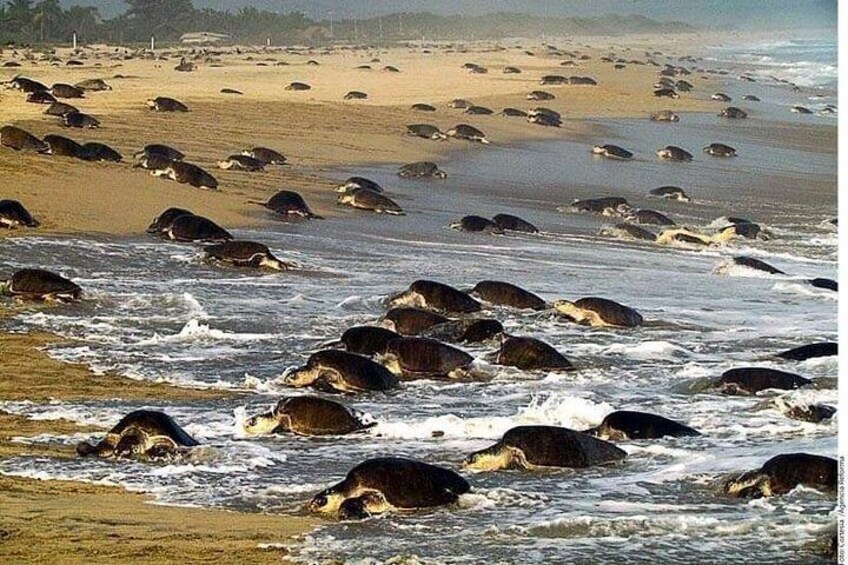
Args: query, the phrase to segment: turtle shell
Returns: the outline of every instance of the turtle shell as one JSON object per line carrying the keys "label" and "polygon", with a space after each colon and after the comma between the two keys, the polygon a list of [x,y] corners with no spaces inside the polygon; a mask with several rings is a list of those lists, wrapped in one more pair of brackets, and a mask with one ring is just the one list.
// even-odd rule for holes
{"label": "turtle shell", "polygon": [[28,227],[38,227],[39,223],[31,215],[21,203],[15,200],[5,199],[0,201],[0,222],[4,219],[13,223],[18,223]]}
{"label": "turtle shell", "polygon": [[579,299],[574,304],[580,308],[590,310],[596,313],[603,320],[607,323],[618,326],[630,327],[642,325],[644,321],[643,317],[633,309],[610,300],[597,297],[588,297]]}
{"label": "turtle shell", "polygon": [[582,468],[613,463],[625,459],[626,453],[611,443],[571,429],[552,426],[518,426],[506,432],[501,441],[503,445],[521,450],[528,463],[536,466],[551,467]]}
{"label": "turtle shell", "polygon": [[82,289],[75,283],[55,273],[40,269],[23,269],[16,272],[8,282],[7,293],[18,296],[29,296],[37,298],[43,298],[49,295],[64,295],[76,299],[81,295]]}
{"label": "turtle shell", "polygon": [[349,471],[339,490],[348,491],[374,490],[380,492],[389,504],[395,507],[408,509],[432,507],[456,502],[459,496],[470,491],[470,484],[454,471],[426,463],[404,458],[376,458],[365,461]]}
{"label": "turtle shell", "polygon": [[279,214],[286,215],[301,215],[306,217],[310,217],[314,216],[307,204],[301,195],[293,191],[282,190],[278,192],[269,199],[263,206]]}

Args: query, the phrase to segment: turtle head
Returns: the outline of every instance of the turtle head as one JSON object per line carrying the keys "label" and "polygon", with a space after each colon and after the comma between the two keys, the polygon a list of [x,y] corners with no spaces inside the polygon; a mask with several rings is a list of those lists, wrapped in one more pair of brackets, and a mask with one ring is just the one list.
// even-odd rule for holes
{"label": "turtle head", "polygon": [[337,485],[324,490],[315,495],[309,503],[308,508],[309,512],[322,513],[334,513],[338,511],[344,501],[344,497]]}
{"label": "turtle head", "polygon": [[277,409],[253,416],[244,421],[242,425],[244,431],[249,434],[258,435],[270,434],[280,427],[282,422]]}
{"label": "turtle head", "polygon": [[217,165],[220,169],[227,170],[233,167],[234,164],[232,160],[226,159],[228,160],[222,160],[217,162]]}
{"label": "turtle head", "polygon": [[13,280],[9,279],[8,280],[4,280],[0,281],[0,295],[11,295],[10,290],[12,282],[12,281]]}
{"label": "turtle head", "polygon": [[155,109],[157,105],[154,99],[148,99],[146,102],[147,106],[151,109]]}
{"label": "turtle head", "polygon": [[279,271],[284,271],[297,268],[297,264],[293,262],[283,261],[275,257],[271,256],[267,256],[262,258],[259,263],[261,267]]}
{"label": "turtle head", "polygon": [[606,150],[603,146],[599,145],[595,145],[592,149],[592,153],[595,154],[604,154]]}
{"label": "turtle head", "polygon": [[447,178],[447,174],[446,172],[439,169],[438,169],[433,173],[433,177],[441,179],[443,179]]}
{"label": "turtle head", "polygon": [[311,385],[318,379],[320,370],[311,368],[312,367],[306,366],[291,370],[285,373],[282,378],[284,385],[292,387],[305,387]]}
{"label": "turtle head", "polygon": [[770,476],[760,470],[746,472],[727,481],[724,486],[724,491],[731,496],[742,498],[759,498],[765,496],[771,496],[772,492],[771,485],[771,481]]}
{"label": "turtle head", "polygon": [[386,305],[392,308],[405,306],[416,307],[422,307],[426,306],[425,300],[421,294],[413,290],[406,290],[389,296],[386,300]]}
{"label": "turtle head", "polygon": [[556,300],[553,304],[554,310],[560,314],[576,322],[582,319],[581,310],[574,302],[567,300]]}
{"label": "turtle head", "polygon": [[507,468],[512,465],[512,451],[501,443],[500,442],[488,448],[473,453],[464,459],[462,464],[463,468],[474,471],[495,471]]}

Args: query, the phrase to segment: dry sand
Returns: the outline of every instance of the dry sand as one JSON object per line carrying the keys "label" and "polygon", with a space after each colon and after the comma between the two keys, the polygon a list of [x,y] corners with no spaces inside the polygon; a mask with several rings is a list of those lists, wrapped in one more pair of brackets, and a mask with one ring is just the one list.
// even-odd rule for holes
{"label": "dry sand", "polygon": [[[280,189],[300,190],[319,214],[332,215],[335,201],[334,182],[322,176],[322,169],[353,163],[435,161],[454,151],[472,148],[466,141],[435,142],[404,135],[407,123],[431,123],[445,129],[464,122],[483,129],[495,145],[534,138],[586,135],[586,117],[642,117],[665,107],[682,111],[714,111],[716,104],[684,98],[680,100],[658,99],[651,94],[657,68],[646,65],[617,70],[597,59],[607,52],[591,51],[593,59],[573,68],[559,66],[559,59],[525,55],[522,51],[421,54],[402,48],[369,53],[347,51],[330,55],[255,54],[256,61],[246,61],[247,55],[225,55],[220,62],[201,63],[197,72],[174,72],[175,60],[88,61],[101,67],[56,67],[28,63],[22,68],[0,70],[0,77],[7,79],[18,73],[51,84],[55,82],[74,83],[87,78],[105,78],[115,89],[111,91],[90,93],[84,100],[68,100],[103,121],[101,130],[64,129],[55,118],[43,115],[45,106],[25,103],[22,92],[2,92],[0,124],[15,123],[40,136],[53,132],[80,141],[102,141],[115,147],[128,159],[146,143],[171,143],[220,179],[220,192],[203,191],[154,177],[127,164],[88,163],[72,159],[17,153],[0,147],[0,173],[6,182],[4,196],[21,199],[44,224],[42,232],[140,234],[152,218],[168,206],[187,207],[228,227],[260,225],[271,220],[264,209],[245,203],[249,199],[264,199]],[[538,127],[521,119],[498,116],[467,116],[445,105],[455,97],[493,108],[546,106],[563,113],[567,122],[562,129]],[[254,145],[267,145],[284,153],[292,164],[253,174],[216,169],[215,161]],[[176,97],[192,109],[187,114],[160,114],[147,110],[145,100],[160,95]],[[539,86],[539,78],[546,74],[593,76],[599,86]],[[558,97],[553,101],[533,102],[523,99],[527,92],[538,89],[550,91]],[[470,74],[461,64],[472,61],[490,68],[487,75]],[[303,93],[283,90],[291,81],[306,81],[314,88]],[[367,91],[368,101],[342,101],[343,94],[351,90]],[[438,106],[436,113],[413,112],[408,106],[421,101]],[[355,69],[375,56],[382,60],[370,70]],[[239,89],[244,96],[221,95],[223,87]],[[522,69],[522,74],[502,74],[508,64]],[[400,74],[379,70],[388,63],[401,69]],[[319,66],[305,65],[309,57],[321,61]],[[287,61],[289,66],[275,66],[275,61]],[[112,79],[117,74],[138,78]],[[267,66],[256,65],[267,57]]]}

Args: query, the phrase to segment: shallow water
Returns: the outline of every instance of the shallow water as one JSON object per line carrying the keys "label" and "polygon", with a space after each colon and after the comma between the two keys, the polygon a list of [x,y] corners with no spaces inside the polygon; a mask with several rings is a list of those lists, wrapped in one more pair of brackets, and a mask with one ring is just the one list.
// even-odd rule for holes
{"label": "shallow water", "polygon": [[[834,200],[775,202],[763,175],[806,175],[835,182],[835,157],[746,141],[745,128],[708,116],[689,116],[671,128],[633,121],[598,122],[608,139],[636,151],[635,162],[621,163],[593,158],[584,143],[561,141],[464,151],[442,165],[451,175],[446,181],[403,181],[388,166],[337,172],[339,177],[360,173],[380,181],[410,214],[399,219],[345,209],[341,219],[279,224],[267,231],[234,231],[238,237],[266,242],[279,256],[302,263],[304,271],[275,274],[228,270],[201,262],[196,246],[140,238],[106,241],[27,237],[2,241],[0,259],[4,272],[28,265],[55,269],[79,282],[88,292],[82,304],[40,309],[16,316],[8,326],[18,330],[46,329],[80,339],[80,343],[51,350],[52,355],[145,379],[252,391],[248,399],[158,404],[208,447],[186,460],[169,465],[84,460],[14,459],[0,463],[3,473],[115,483],[157,494],[161,502],[297,513],[316,491],[341,479],[348,469],[368,457],[407,455],[457,469],[464,455],[493,443],[510,427],[534,422],[589,429],[614,409],[645,409],[699,428],[703,437],[620,443],[629,458],[619,467],[529,474],[515,471],[466,475],[474,489],[456,508],[384,517],[354,524],[327,523],[295,546],[294,557],[308,563],[333,558],[362,563],[416,555],[409,562],[468,563],[614,563],[731,561],[735,563],[817,562],[811,546],[835,521],[834,500],[805,488],[765,502],[729,500],[717,488],[725,473],[757,467],[774,454],[799,451],[835,455],[838,416],[824,425],[793,421],[765,402],[777,395],[744,398],[674,392],[680,383],[750,364],[778,367],[815,379],[836,378],[836,358],[797,363],[778,361],[768,355],[805,343],[837,339],[836,293],[808,286],[805,277],[836,277],[837,232],[821,222],[837,213]],[[350,326],[375,321],[384,310],[383,298],[419,278],[433,278],[464,289],[485,278],[515,282],[548,300],[603,295],[636,308],[653,324],[637,330],[597,330],[570,325],[549,314],[490,309],[512,334],[536,336],[557,347],[581,369],[574,374],[531,373],[489,365],[485,359],[494,346],[469,348],[491,380],[473,383],[413,382],[390,394],[361,395],[346,400],[378,421],[369,432],[339,438],[243,437],[238,424],[246,415],[264,409],[284,394],[302,394],[282,387],[278,376]],[[610,219],[554,211],[575,198],[620,194],[639,206],[656,208],[682,223],[705,226],[721,215],[746,215],[764,224],[774,237],[768,241],[741,241],[722,249],[684,250],[606,239],[595,235]],[[108,425],[140,405],[118,399],[71,404],[2,403],[0,409],[32,416]],[[544,230],[539,236],[463,234],[446,228],[465,213],[491,214],[516,212]],[[791,275],[769,277],[738,267],[725,277],[711,271],[736,253],[763,258]],[[697,201],[688,204],[645,198],[646,191],[662,184],[681,184]],[[697,153],[693,163],[659,163],[652,152],[671,142]],[[837,391],[826,386],[782,394],[787,401],[837,402]],[[741,152],[737,159],[713,159],[696,151],[715,140],[732,144]],[[36,439],[74,443],[89,435]]]}

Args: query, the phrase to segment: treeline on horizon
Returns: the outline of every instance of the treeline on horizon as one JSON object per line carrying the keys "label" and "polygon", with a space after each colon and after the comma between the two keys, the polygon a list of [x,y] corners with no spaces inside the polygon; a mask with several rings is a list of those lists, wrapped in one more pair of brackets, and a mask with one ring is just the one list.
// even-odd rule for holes
{"label": "treeline on horizon", "polygon": [[81,43],[108,43],[113,44],[146,43],[154,35],[159,43],[176,41],[187,32],[211,32],[229,34],[234,42],[259,44],[269,40],[274,44],[297,43],[318,44],[334,42],[364,42],[373,43],[423,39],[460,40],[498,39],[508,37],[525,37],[656,32],[674,33],[694,30],[691,25],[679,22],[660,22],[638,15],[611,15],[594,18],[546,18],[515,13],[497,13],[475,16],[442,16],[429,13],[413,13],[393,14],[361,20],[313,20],[298,12],[281,13],[245,8],[232,12],[195,8],[191,0],[124,0],[128,7],[124,14],[104,20],[94,6],[73,6],[64,10],[58,0],[6,0],[0,7],[0,42],[4,45],[69,44],[75,31]]}

